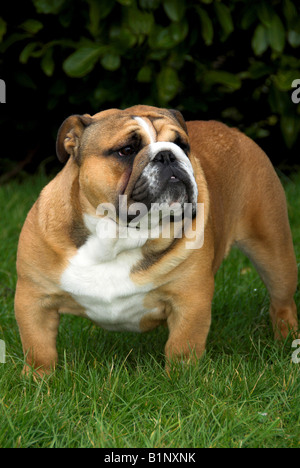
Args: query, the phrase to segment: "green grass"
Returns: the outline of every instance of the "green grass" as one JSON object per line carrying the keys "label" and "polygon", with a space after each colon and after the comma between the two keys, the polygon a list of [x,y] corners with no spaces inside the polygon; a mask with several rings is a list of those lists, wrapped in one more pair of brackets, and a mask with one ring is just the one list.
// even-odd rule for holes
{"label": "green grass", "polygon": [[[16,280],[15,259],[18,236],[27,212],[47,180],[43,175],[28,178],[21,183],[13,182],[0,188],[1,215],[0,220],[0,339],[5,340],[7,351],[6,364],[0,364],[0,447],[170,447],[299,447],[300,433],[300,400],[299,365],[291,362],[292,349],[290,340],[280,347],[274,343],[268,313],[268,298],[265,289],[249,261],[240,252],[233,250],[216,277],[216,291],[213,304],[213,320],[205,355],[197,365],[176,369],[169,378],[164,371],[163,349],[167,338],[167,330],[162,328],[146,334],[119,333],[102,331],[87,320],[65,315],[61,321],[58,345],[60,364],[54,376],[42,381],[21,377],[23,359],[20,341],[13,311],[13,299]],[[300,260],[300,175],[290,179],[284,179],[297,256]],[[296,299],[299,305],[300,295],[298,291]]]}

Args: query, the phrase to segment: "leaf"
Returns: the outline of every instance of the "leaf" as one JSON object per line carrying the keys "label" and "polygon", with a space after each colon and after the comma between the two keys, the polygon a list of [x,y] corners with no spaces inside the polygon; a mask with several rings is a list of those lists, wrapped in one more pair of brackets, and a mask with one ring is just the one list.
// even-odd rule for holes
{"label": "leaf", "polygon": [[53,49],[49,48],[44,55],[41,61],[41,67],[45,74],[50,77],[51,76],[52,76],[54,71],[55,65],[53,58]]}
{"label": "leaf", "polygon": [[35,49],[38,45],[38,42],[31,42],[27,44],[22,51],[19,57],[19,61],[23,64],[26,64],[28,60],[33,53]]}
{"label": "leaf", "polygon": [[154,50],[150,52],[147,58],[150,60],[159,61],[164,60],[168,55],[168,50],[164,49],[157,49],[159,50]]}
{"label": "leaf", "polygon": [[81,77],[87,75],[94,67],[97,61],[102,54],[106,52],[106,47],[102,46],[83,46],[78,49],[74,52],[65,60],[63,64],[63,68],[65,72],[68,76],[75,77]]}
{"label": "leaf", "polygon": [[99,32],[99,25],[100,21],[108,16],[112,9],[114,5],[114,0],[101,0],[101,3],[97,0],[87,0],[89,7],[89,23],[88,28],[91,33],[95,38]]}
{"label": "leaf", "polygon": [[168,27],[155,26],[151,32],[149,36],[149,45],[151,49],[160,49],[164,50],[173,48],[184,40],[188,33],[188,25],[187,21],[183,21],[180,23],[173,23]]}
{"label": "leaf", "polygon": [[290,29],[288,32],[288,40],[290,45],[295,48],[300,46],[300,17],[298,16],[296,16],[293,21]]}
{"label": "leaf", "polygon": [[23,88],[27,88],[32,90],[36,90],[38,88],[37,84],[33,79],[33,77],[26,73],[22,71],[19,71],[15,78],[18,85]]}
{"label": "leaf", "polygon": [[184,16],[186,10],[186,6],[184,1],[180,0],[163,0],[163,6],[166,13],[170,20],[175,22],[179,22]]}
{"label": "leaf", "polygon": [[176,45],[176,41],[174,39],[170,34],[169,28],[162,27],[160,26],[156,26],[152,31],[150,36],[149,37],[149,45],[151,49],[168,49],[172,48]]}
{"label": "leaf", "polygon": [[291,149],[297,141],[299,136],[300,128],[300,118],[296,115],[283,115],[280,120],[280,124],[282,133],[286,144],[289,149]]}
{"label": "leaf", "polygon": [[144,65],[139,71],[137,75],[137,80],[138,82],[147,83],[151,82],[152,78],[152,70],[150,66],[148,65]]}
{"label": "leaf", "polygon": [[[275,12],[273,8],[266,2],[262,2],[257,5],[257,10],[258,16],[264,27],[267,32],[268,38],[268,42],[271,47],[273,51],[280,53],[283,51],[285,44],[285,29],[281,20],[279,16]],[[264,46],[267,43],[262,40],[262,48],[264,52]],[[257,49],[260,50],[259,44],[257,42]],[[257,54],[260,55],[260,53]]]}
{"label": "leaf", "polygon": [[290,0],[284,0],[283,3],[283,12],[285,17],[288,24],[289,25],[291,24],[298,15],[297,9],[293,2]]}
{"label": "leaf", "polygon": [[244,11],[240,22],[240,25],[243,30],[248,30],[257,19],[256,6],[252,6],[248,5],[247,6]]}
{"label": "leaf", "polygon": [[4,36],[7,30],[7,23],[3,20],[4,19],[0,17],[0,42],[2,42]]}
{"label": "leaf", "polygon": [[256,28],[251,42],[252,48],[256,56],[257,55],[262,55],[267,49],[269,45],[269,39],[268,35],[267,30],[264,26],[260,24]]}
{"label": "leaf", "polygon": [[215,84],[221,84],[226,86],[234,90],[240,89],[242,83],[240,77],[234,74],[230,73],[226,71],[218,70],[211,70],[207,72],[206,71],[204,78],[205,82],[210,85]]}
{"label": "leaf", "polygon": [[295,48],[299,47],[300,45],[300,33],[296,31],[292,30],[288,32],[288,41],[291,46]]}
{"label": "leaf", "polygon": [[18,42],[31,37],[30,34],[26,33],[13,33],[9,35],[8,35],[2,43],[0,47],[0,52],[2,53],[6,52],[9,47]]}
{"label": "leaf", "polygon": [[269,76],[272,72],[272,67],[264,62],[258,61],[257,62],[253,62],[250,66],[248,70],[248,76],[252,79],[256,80],[268,75]]}
{"label": "leaf", "polygon": [[271,26],[272,21],[275,14],[274,9],[266,2],[259,2],[256,6],[257,10],[257,14],[262,24],[268,28]]}
{"label": "leaf", "polygon": [[128,49],[134,46],[136,43],[137,38],[136,37],[130,30],[125,28],[126,27],[121,27],[118,25],[113,25],[110,30],[109,32],[110,44],[113,44],[115,49],[120,53],[124,52]]}
{"label": "leaf", "polygon": [[281,20],[277,14],[275,14],[272,18],[270,25],[267,30],[268,31],[269,43],[272,48],[275,52],[281,53],[283,51],[285,44],[285,29]]}
{"label": "leaf", "polygon": [[34,19],[29,19],[20,25],[20,28],[31,34],[36,34],[37,32],[43,28],[43,24],[41,22]]}
{"label": "leaf", "polygon": [[294,80],[300,77],[299,71],[295,70],[279,70],[277,74],[277,75],[274,76],[274,82],[277,88],[281,91],[290,91],[292,87],[292,84]]}
{"label": "leaf", "polygon": [[283,69],[297,69],[299,77],[300,77],[300,58],[295,58],[297,57],[285,54],[281,56],[280,65]]}
{"label": "leaf", "polygon": [[197,7],[197,12],[200,18],[201,28],[201,34],[204,41],[207,46],[211,45],[213,41],[214,31],[212,22],[207,12],[203,8]]}
{"label": "leaf", "polygon": [[114,71],[118,69],[120,67],[121,63],[121,61],[120,56],[114,53],[108,53],[104,55],[101,60],[101,64],[103,67],[104,68],[110,71]]}
{"label": "leaf", "polygon": [[[132,0],[117,0],[118,2],[119,3],[124,6],[130,6],[135,2]],[[112,1],[114,0],[110,0]]]}
{"label": "leaf", "polygon": [[157,78],[158,93],[162,101],[166,103],[170,101],[175,97],[179,90],[180,82],[176,71],[170,67],[164,67],[159,74]]}
{"label": "leaf", "polygon": [[129,27],[131,31],[137,35],[142,34],[148,35],[151,31],[152,27],[154,23],[154,18],[152,13],[143,12],[135,8],[128,9],[127,22]]}
{"label": "leaf", "polygon": [[61,10],[65,2],[65,0],[33,0],[34,5],[38,13],[51,14],[58,14]]}
{"label": "leaf", "polygon": [[154,10],[158,8],[160,3],[160,0],[139,0],[140,7],[143,9],[150,10]]}
{"label": "leaf", "polygon": [[180,23],[175,23],[175,22],[170,25],[168,29],[170,35],[174,41],[175,46],[176,45],[182,42],[186,37],[188,33],[188,25],[187,21],[183,21]]}
{"label": "leaf", "polygon": [[273,85],[270,88],[268,99],[270,107],[272,112],[281,115],[285,115],[289,113],[293,104],[291,104],[291,96],[286,92],[279,91],[277,87]]}
{"label": "leaf", "polygon": [[234,28],[233,22],[231,14],[229,7],[228,7],[222,3],[214,3],[215,12],[219,22],[224,32],[223,39],[224,40],[233,32]]}

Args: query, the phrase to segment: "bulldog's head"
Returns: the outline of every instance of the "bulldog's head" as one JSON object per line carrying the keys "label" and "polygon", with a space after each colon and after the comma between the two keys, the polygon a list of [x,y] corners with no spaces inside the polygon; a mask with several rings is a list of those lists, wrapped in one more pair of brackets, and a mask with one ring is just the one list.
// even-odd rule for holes
{"label": "bulldog's head", "polygon": [[80,189],[92,207],[96,209],[100,204],[112,203],[119,213],[119,195],[127,195],[127,209],[135,202],[143,203],[149,211],[152,203],[171,205],[178,202],[183,208],[184,203],[191,203],[195,214],[197,199],[197,185],[194,177],[193,168],[189,157],[190,149],[186,125],[180,112],[156,108],[148,106],[135,106],[124,110],[113,109],[101,112],[92,116],[86,114],[82,116],[74,115],[65,120],[58,133],[57,146],[57,152],[59,160],[64,162],[71,156],[79,168],[79,177]]}

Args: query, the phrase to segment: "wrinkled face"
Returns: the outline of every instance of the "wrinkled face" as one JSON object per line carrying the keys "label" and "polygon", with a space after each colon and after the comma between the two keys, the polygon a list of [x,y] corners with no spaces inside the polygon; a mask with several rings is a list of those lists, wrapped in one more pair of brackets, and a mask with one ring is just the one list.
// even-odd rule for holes
{"label": "wrinkled face", "polygon": [[80,186],[89,203],[96,209],[100,203],[113,203],[119,212],[119,195],[127,195],[127,209],[134,203],[143,203],[149,211],[153,203],[172,205],[177,202],[183,207],[184,203],[192,203],[194,215],[197,201],[197,187],[189,155],[190,149],[184,121],[180,113],[146,106],[136,106],[123,111],[113,109],[91,116],[71,116],[73,126],[61,127],[58,139],[58,154],[61,159],[66,159],[67,153],[72,155],[80,168]]}

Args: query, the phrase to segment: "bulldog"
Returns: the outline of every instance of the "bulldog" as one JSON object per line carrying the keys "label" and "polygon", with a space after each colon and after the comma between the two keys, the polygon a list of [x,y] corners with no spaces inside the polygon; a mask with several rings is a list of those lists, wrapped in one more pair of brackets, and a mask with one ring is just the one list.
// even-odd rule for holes
{"label": "bulldog", "polygon": [[[297,285],[297,267],[283,188],[267,156],[252,140],[238,131],[215,121],[199,121],[185,122],[180,112],[138,105],[125,110],[111,109],[93,115],[72,115],[64,121],[58,132],[57,153],[59,160],[66,165],[43,190],[28,215],[20,235],[17,259],[18,277],[15,300],[15,311],[26,361],[24,372],[32,368],[40,375],[51,372],[57,363],[56,340],[61,313],[86,317],[107,330],[146,332],[162,324],[168,325],[169,334],[165,349],[167,367],[175,359],[190,360],[200,358],[204,351],[211,322],[211,307],[214,290],[214,277],[233,244],[239,247],[253,262],[270,294],[270,313],[276,339],[284,338],[298,330],[297,313],[294,297]],[[148,221],[154,207],[177,208],[165,224],[166,210],[156,218],[157,236],[150,236]],[[193,232],[197,238],[197,222],[202,218],[200,240],[190,246]],[[187,217],[189,221],[186,231],[177,232]],[[188,214],[184,211],[185,205],[190,207]],[[169,235],[164,235],[167,225]]]}

